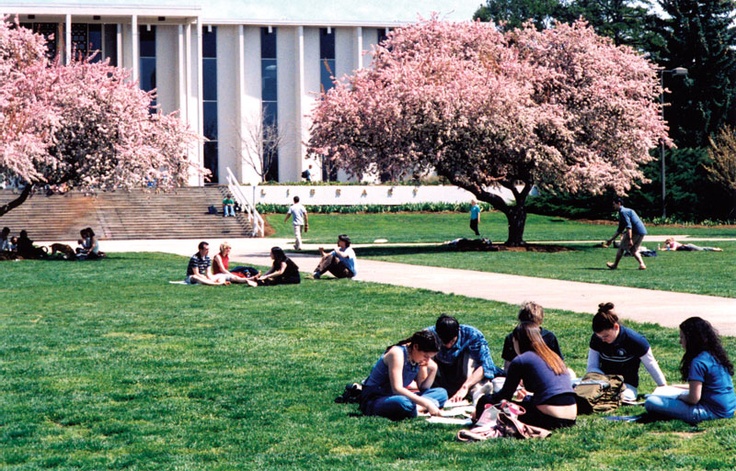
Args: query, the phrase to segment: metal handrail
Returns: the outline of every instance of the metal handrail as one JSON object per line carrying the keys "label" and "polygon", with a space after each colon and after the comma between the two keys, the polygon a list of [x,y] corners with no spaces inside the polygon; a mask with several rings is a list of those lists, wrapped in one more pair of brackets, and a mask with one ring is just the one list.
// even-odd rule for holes
{"label": "metal handrail", "polygon": [[227,169],[227,177],[228,189],[233,196],[236,202],[241,206],[242,210],[247,216],[252,228],[252,237],[264,237],[265,231],[265,224],[262,217],[255,208],[255,204],[251,204],[241,186],[229,167]]}

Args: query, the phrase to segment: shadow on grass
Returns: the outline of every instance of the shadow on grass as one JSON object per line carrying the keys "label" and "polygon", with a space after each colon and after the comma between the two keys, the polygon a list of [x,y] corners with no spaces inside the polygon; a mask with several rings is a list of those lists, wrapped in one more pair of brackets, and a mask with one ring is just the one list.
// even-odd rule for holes
{"label": "shadow on grass", "polygon": [[420,245],[410,246],[384,246],[386,247],[376,246],[366,247],[360,248],[359,255],[362,256],[390,256],[405,255],[428,254],[435,254],[451,252],[457,252],[459,251],[449,249],[441,245],[433,246]]}

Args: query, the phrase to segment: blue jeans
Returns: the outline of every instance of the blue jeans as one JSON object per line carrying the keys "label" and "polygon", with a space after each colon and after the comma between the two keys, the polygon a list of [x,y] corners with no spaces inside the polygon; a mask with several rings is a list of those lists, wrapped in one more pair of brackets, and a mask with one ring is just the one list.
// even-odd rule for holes
{"label": "blue jeans", "polygon": [[700,404],[692,405],[676,398],[657,396],[651,396],[646,399],[644,406],[648,413],[665,416],[669,418],[682,420],[690,424],[696,424],[702,421],[716,419],[720,418]]}
{"label": "blue jeans", "polygon": [[[397,395],[379,397],[369,402],[366,408],[366,415],[375,415],[388,418],[389,420],[397,421],[417,416],[417,408],[415,403],[405,396]],[[433,401],[437,407],[443,407],[448,398],[447,391],[443,388],[431,388],[417,394]]]}
{"label": "blue jeans", "polygon": [[235,217],[234,206],[232,205],[224,205],[223,209],[224,215],[224,217],[230,216]]}

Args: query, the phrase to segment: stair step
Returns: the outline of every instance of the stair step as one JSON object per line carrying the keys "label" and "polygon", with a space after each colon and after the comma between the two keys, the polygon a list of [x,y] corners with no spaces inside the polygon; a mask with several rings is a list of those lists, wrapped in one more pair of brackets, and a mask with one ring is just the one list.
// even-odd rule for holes
{"label": "stair step", "polygon": [[[147,192],[143,190],[119,191],[97,194],[92,196],[75,193],[47,196],[37,193],[27,200],[22,205],[0,217],[0,227],[9,226],[12,235],[16,235],[24,228],[33,240],[75,240],[79,238],[79,230],[91,226],[101,240],[129,240],[134,239],[251,237],[252,229],[247,217],[239,214],[234,218],[222,218],[221,204],[226,187],[210,186],[180,188],[164,193]],[[0,204],[5,204],[18,197],[10,190],[0,190]],[[212,205],[218,208],[219,215],[208,214],[208,208]]]}

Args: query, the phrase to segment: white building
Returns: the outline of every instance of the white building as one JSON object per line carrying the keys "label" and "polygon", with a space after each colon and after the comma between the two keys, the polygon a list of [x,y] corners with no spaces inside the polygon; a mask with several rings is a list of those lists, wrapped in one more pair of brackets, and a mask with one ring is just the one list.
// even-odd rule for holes
{"label": "white building", "polygon": [[[469,21],[481,0],[372,0],[367,1],[327,0],[112,0],[75,2],[68,0],[4,1],[0,2],[0,14],[17,16],[21,23],[53,38],[49,43],[51,51],[67,62],[75,54],[85,54],[98,49],[112,64],[128,68],[144,90],[158,89],[157,103],[166,114],[178,110],[195,130],[210,140],[193,151],[191,158],[213,171],[212,182],[223,182],[228,167],[242,183],[258,183],[260,176],[264,141],[277,144],[274,163],[268,170],[268,179],[285,182],[299,181],[302,171],[312,165],[313,180],[328,178],[329,171],[318,162],[306,158],[305,146],[310,126],[309,115],[321,89],[331,87],[330,74],[339,77],[370,64],[370,55],[363,54],[381,40],[391,28],[426,18],[436,11],[445,20]],[[279,137],[262,139],[270,130],[276,130]],[[202,185],[203,181],[192,181],[191,185]]]}

